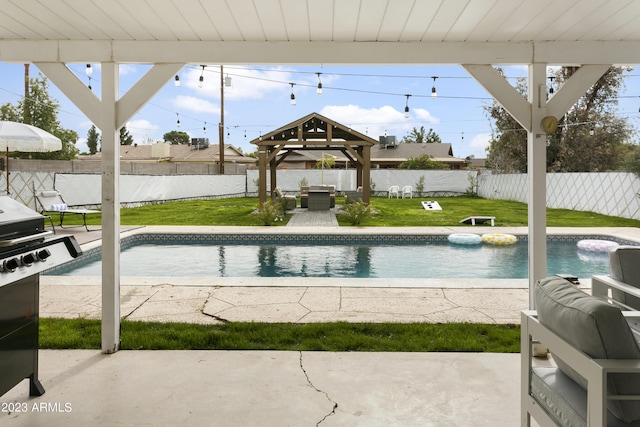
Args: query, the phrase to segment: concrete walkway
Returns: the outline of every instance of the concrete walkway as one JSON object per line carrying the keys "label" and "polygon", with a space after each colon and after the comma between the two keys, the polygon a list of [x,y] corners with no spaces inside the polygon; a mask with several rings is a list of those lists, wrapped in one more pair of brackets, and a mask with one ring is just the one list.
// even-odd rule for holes
{"label": "concrete walkway", "polygon": [[304,226],[309,227],[324,227],[333,226],[337,227],[338,223],[335,214],[335,208],[325,211],[309,211],[308,209],[298,208],[298,207],[293,211],[293,215],[287,224],[287,227],[300,227]]}

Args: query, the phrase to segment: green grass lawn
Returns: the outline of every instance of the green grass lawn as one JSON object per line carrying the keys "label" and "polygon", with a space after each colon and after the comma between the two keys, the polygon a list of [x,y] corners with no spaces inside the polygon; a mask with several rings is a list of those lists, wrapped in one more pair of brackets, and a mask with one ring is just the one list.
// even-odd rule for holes
{"label": "green grass lawn", "polygon": [[[411,324],[393,323],[314,323],[306,324],[233,322],[216,325],[206,325],[128,321],[124,320],[121,326],[121,348],[133,350],[272,350],[295,351],[377,351],[400,352],[449,351],[515,353],[519,352],[520,329],[518,325],[491,325],[462,323],[440,324],[416,323]],[[101,349],[100,320],[41,318],[40,323],[40,348],[53,349]]]}
{"label": "green grass lawn", "polygon": [[[380,213],[374,217],[364,219],[361,225],[390,227],[409,226],[460,226],[459,220],[473,215],[496,216],[495,226],[526,226],[528,221],[527,205],[519,202],[491,200],[476,197],[461,196],[457,197],[439,197],[404,199],[390,199],[386,197],[373,197],[370,204]],[[250,214],[258,207],[258,199],[255,197],[182,201],[163,203],[121,210],[121,224],[130,226],[137,225],[199,225],[222,226],[261,226],[261,222]],[[561,209],[547,209],[547,225],[566,227],[640,227],[640,221],[603,215],[594,213]],[[421,200],[437,200],[442,207],[442,211],[426,211],[421,204]],[[79,217],[71,215],[65,218],[65,224],[79,223]],[[89,225],[100,225],[100,216],[91,216],[88,220]],[[274,226],[285,226],[291,215],[287,215],[284,221],[274,223]],[[337,207],[343,203],[343,198],[339,196],[336,200]],[[349,226],[347,222],[338,219],[340,226]]]}

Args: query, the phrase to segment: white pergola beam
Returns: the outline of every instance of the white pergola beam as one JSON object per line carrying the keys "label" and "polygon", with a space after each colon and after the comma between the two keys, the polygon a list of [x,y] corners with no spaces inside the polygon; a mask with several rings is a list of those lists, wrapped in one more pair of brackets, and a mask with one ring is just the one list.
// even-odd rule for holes
{"label": "white pergola beam", "polygon": [[375,42],[290,41],[274,42],[227,41],[157,41],[63,40],[0,40],[0,61],[20,63],[45,62],[80,63],[96,63],[105,62],[128,63],[257,64],[314,64],[323,63],[365,65],[398,64],[402,65],[517,64],[544,63],[551,65],[610,64],[640,64],[640,41],[561,42]]}
{"label": "white pergola beam", "polygon": [[100,101],[96,96],[65,64],[52,62],[45,63],[41,62],[33,62],[47,77],[53,83],[94,123],[99,127],[101,117],[100,112]]}
{"label": "white pergola beam", "polygon": [[607,64],[601,64],[597,65],[583,65],[564,83],[547,103],[546,111],[547,115],[551,115],[559,118],[567,112],[577,101],[581,97],[592,87],[595,82],[607,72],[611,66]]}
{"label": "white pergola beam", "polygon": [[132,117],[152,98],[161,90],[163,86],[181,70],[184,64],[156,64],[118,101],[118,114],[116,124],[118,129],[122,127]]}
{"label": "white pergola beam", "polygon": [[481,65],[463,64],[462,67],[486,90],[524,127],[527,131],[531,131],[531,105],[495,68],[490,65]]}

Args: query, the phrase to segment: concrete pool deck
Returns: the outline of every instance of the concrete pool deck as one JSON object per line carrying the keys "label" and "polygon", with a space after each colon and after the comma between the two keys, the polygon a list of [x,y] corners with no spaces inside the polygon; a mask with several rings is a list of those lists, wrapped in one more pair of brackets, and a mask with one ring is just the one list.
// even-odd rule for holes
{"label": "concrete pool deck", "polygon": [[[528,308],[528,279],[342,279],[318,278],[194,278],[167,275],[152,277],[121,277],[121,316],[130,320],[193,322],[207,324],[229,321],[285,322],[440,322],[519,323],[519,312]],[[101,277],[41,276],[41,317],[74,317],[101,318]],[[325,234],[408,234],[447,234],[459,232],[526,234],[526,227],[465,226],[461,227],[349,227],[325,226],[320,230]],[[187,233],[252,234],[261,233],[285,235],[319,233],[316,225],[290,227],[153,227],[123,228],[122,236],[137,233]],[[640,228],[556,228],[550,227],[547,234],[608,237],[640,242]],[[100,244],[100,232],[74,229],[64,229],[58,232],[74,234],[83,248],[90,248]],[[581,278],[581,287],[590,288],[590,278]]]}

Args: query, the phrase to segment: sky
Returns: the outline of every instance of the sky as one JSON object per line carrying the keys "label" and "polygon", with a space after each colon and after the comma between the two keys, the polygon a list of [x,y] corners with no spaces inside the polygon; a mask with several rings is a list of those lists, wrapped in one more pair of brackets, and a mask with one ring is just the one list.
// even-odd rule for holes
{"label": "sky", "polygon": [[[492,130],[484,108],[493,102],[490,96],[461,66],[286,66],[228,65],[223,68],[223,76],[230,79],[230,86],[224,85],[224,103],[225,143],[240,147],[246,154],[256,150],[251,140],[314,112],[318,113],[376,139],[380,136],[396,136],[399,141],[414,128],[434,129],[444,143],[451,143],[454,156],[484,158]],[[219,142],[218,129],[221,111],[221,92],[220,65],[187,65],[179,73],[180,87],[172,79],[126,125],[136,144],[150,144],[162,140],[165,133],[174,130],[187,132],[191,137],[207,137],[212,144]],[[58,118],[64,128],[75,130],[79,136],[76,146],[82,152],[87,152],[86,137],[92,123],[49,81],[49,93],[60,105]],[[0,63],[0,104],[17,104],[24,94],[24,65]],[[628,118],[635,129],[640,129],[640,72],[632,70],[625,77],[625,90],[620,93],[618,114]],[[121,96],[148,70],[150,65],[120,65],[120,84]],[[93,64],[90,77],[86,72],[86,64],[70,64],[69,68],[100,97],[100,64]],[[527,76],[527,66],[504,67],[505,75],[513,85],[517,78]],[[30,77],[39,76],[37,67],[30,66]],[[317,94],[318,83],[322,83],[322,94]],[[296,106],[291,105],[291,94],[295,96]],[[408,105],[409,118],[403,117]],[[435,86],[437,97],[431,96]]]}

